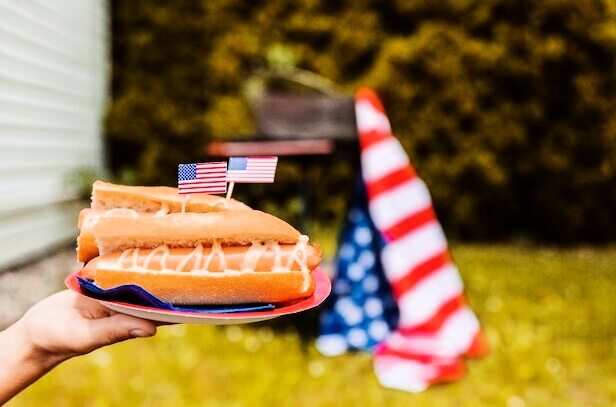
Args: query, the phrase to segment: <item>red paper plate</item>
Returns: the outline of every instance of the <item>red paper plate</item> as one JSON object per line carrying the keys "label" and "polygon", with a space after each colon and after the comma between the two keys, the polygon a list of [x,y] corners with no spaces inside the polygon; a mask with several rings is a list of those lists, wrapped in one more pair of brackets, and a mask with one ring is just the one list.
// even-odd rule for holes
{"label": "red paper plate", "polygon": [[232,324],[241,324],[262,321],[311,309],[319,305],[327,298],[331,291],[331,283],[329,279],[321,269],[317,268],[312,273],[316,288],[312,296],[289,305],[278,305],[274,310],[264,311],[240,312],[228,314],[181,311],[168,310],[143,306],[122,302],[100,300],[93,298],[81,288],[75,274],[69,275],[65,281],[66,286],[73,291],[81,295],[94,299],[113,311],[149,320],[172,323],[184,323],[217,325]]}

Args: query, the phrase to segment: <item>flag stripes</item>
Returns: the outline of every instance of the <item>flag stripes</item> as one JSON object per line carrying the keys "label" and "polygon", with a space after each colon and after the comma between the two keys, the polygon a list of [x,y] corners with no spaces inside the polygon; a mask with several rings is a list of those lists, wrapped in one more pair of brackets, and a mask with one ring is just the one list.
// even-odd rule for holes
{"label": "flag stripes", "polygon": [[443,267],[450,262],[448,252],[444,251],[426,260],[422,263],[416,266],[409,272],[404,275],[398,280],[391,283],[392,288],[395,296],[399,298],[406,292],[412,289],[420,281],[437,270]]}
{"label": "flag stripes", "polygon": [[447,241],[434,212],[429,191],[422,180],[418,178],[401,145],[392,135],[390,123],[377,96],[371,89],[363,88],[358,91],[356,98],[356,115],[360,141],[362,172],[368,196],[370,215],[386,242],[381,252],[381,259],[386,277],[390,281],[400,312],[398,329],[380,344],[375,353],[375,370],[379,379],[385,386],[411,391],[419,391],[436,382],[460,378],[464,371],[460,356],[472,350],[478,355],[486,350],[481,340],[479,322],[464,301],[462,280],[448,253]]}
{"label": "flag stripes", "polygon": [[[390,137],[368,147],[361,152],[362,173],[365,180],[368,184],[385,176],[393,172],[409,166],[408,158],[395,138]],[[373,165],[376,161],[379,165]]]}
{"label": "flag stripes", "polygon": [[216,194],[225,194],[227,183],[226,177],[227,173],[227,162],[210,162],[208,163],[201,163],[179,164],[178,169],[178,190],[179,194],[195,194],[199,193]]}
{"label": "flag stripes", "polygon": [[277,166],[278,157],[274,156],[256,156],[252,157],[231,157],[229,160],[229,166],[227,176],[227,182],[244,183],[273,183]]}
{"label": "flag stripes", "polygon": [[407,217],[415,215],[418,212],[432,206],[429,193],[424,183],[419,178],[415,178],[402,184],[391,187],[386,193],[380,194],[374,198],[369,200],[369,206],[372,218],[376,226],[381,230],[386,230],[392,227]]}
{"label": "flag stripes", "polygon": [[432,207],[428,207],[408,216],[384,231],[385,234],[389,241],[397,240],[410,233],[414,230],[428,223],[437,220]]}
{"label": "flag stripes", "polygon": [[419,334],[432,334],[439,330],[447,319],[454,313],[463,308],[465,301],[463,295],[460,293],[444,303],[431,317],[430,319],[419,325],[406,327],[406,326],[398,327],[399,332],[406,335]]}
{"label": "flag stripes", "polygon": [[457,275],[457,271],[453,265],[447,264],[437,270],[428,277],[421,280],[413,289],[406,292],[398,301],[399,307],[406,307],[407,312],[402,313],[400,317],[400,326],[413,327],[424,323],[432,317],[442,306],[446,302],[462,293],[462,283]]}
{"label": "flag stripes", "polygon": [[410,166],[406,166],[395,171],[393,171],[379,179],[371,182],[366,185],[368,198],[372,199],[376,198],[379,194],[383,193],[404,183],[410,181],[416,176],[413,170]]}

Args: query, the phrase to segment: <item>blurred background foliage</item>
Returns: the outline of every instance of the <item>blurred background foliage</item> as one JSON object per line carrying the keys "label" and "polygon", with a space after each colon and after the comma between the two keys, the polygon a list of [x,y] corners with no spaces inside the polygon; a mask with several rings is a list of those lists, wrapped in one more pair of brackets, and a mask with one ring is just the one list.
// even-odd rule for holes
{"label": "blurred background foliage", "polygon": [[[317,78],[325,88],[350,94],[361,84],[373,85],[383,98],[395,131],[419,172],[430,187],[441,219],[451,236],[464,239],[502,239],[519,238],[557,242],[606,241],[616,238],[616,11],[615,0],[575,1],[547,0],[542,2],[497,0],[479,1],[329,1],[325,0],[271,1],[113,1],[113,97],[106,124],[111,170],[122,182],[175,185],[177,163],[204,160],[203,146],[206,141],[235,138],[254,133],[250,102],[262,89],[276,85],[263,72],[291,72],[309,79]],[[307,175],[317,188],[313,204],[314,216],[323,224],[341,219],[356,170],[344,162],[330,161],[310,168]],[[239,197],[258,207],[292,218],[301,210],[298,198],[302,166],[284,158],[275,185],[236,188]]]}

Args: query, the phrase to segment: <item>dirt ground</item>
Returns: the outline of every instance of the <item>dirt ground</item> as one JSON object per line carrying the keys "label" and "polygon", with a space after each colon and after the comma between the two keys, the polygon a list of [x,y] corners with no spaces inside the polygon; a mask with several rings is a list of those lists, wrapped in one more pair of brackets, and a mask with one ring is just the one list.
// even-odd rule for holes
{"label": "dirt ground", "polygon": [[79,269],[80,265],[76,262],[74,248],[65,247],[54,251],[41,259],[29,264],[4,271],[0,271],[0,330],[19,318],[28,308],[41,299],[64,288],[63,279],[70,273]]}

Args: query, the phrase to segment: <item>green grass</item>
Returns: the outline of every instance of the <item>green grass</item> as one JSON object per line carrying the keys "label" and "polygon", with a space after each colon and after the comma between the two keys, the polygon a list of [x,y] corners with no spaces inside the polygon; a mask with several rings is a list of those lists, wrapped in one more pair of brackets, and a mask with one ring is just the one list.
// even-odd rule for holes
{"label": "green grass", "polygon": [[56,405],[61,406],[169,406],[271,406],[382,406],[493,406],[616,406],[616,248],[560,250],[496,246],[461,245],[454,247],[453,253],[466,282],[469,300],[479,316],[492,348],[491,353],[483,359],[469,361],[467,378],[457,383],[437,386],[417,395],[383,389],[374,377],[369,354],[350,354],[330,359],[320,356],[314,347],[316,313],[277,320],[273,323],[224,327],[178,325],[162,327],[155,338],[127,342],[72,360],[57,368],[14,400],[10,406]]}

